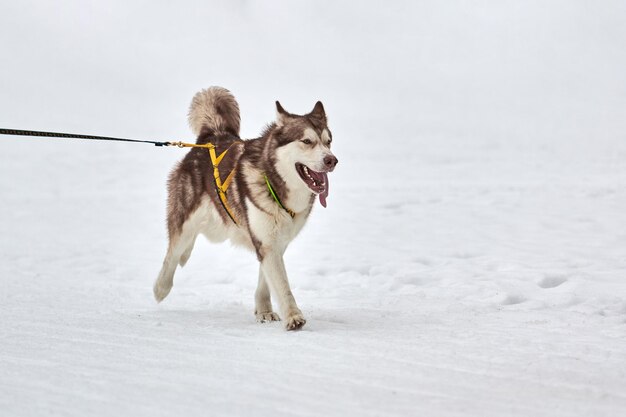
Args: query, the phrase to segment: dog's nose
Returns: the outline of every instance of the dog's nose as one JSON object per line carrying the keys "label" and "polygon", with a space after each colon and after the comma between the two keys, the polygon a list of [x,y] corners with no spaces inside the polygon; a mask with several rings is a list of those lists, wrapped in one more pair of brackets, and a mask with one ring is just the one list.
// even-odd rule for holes
{"label": "dog's nose", "polygon": [[325,165],[329,170],[333,170],[337,164],[338,162],[337,158],[333,155],[326,155],[323,160]]}

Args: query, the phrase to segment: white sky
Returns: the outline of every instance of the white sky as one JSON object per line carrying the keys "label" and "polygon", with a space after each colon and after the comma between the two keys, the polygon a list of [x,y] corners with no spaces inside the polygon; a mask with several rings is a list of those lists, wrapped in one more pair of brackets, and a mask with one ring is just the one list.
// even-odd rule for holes
{"label": "white sky", "polygon": [[427,141],[453,135],[490,136],[495,140],[551,140],[555,137],[574,137],[581,140],[622,139],[626,121],[626,3],[619,1],[458,1],[446,2],[220,1],[70,1],[25,1],[0,3],[0,57],[0,125],[14,128],[51,129],[165,139],[189,135],[185,115],[191,96],[201,88],[216,84],[232,89],[242,105],[243,135],[252,138],[274,115],[273,101],[279,99],[290,112],[307,112],[318,98],[325,103],[336,135],[352,147],[399,135]]}

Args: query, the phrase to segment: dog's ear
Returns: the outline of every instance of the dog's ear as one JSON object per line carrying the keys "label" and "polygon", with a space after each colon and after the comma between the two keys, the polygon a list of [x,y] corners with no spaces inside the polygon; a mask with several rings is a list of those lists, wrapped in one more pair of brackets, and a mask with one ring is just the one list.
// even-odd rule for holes
{"label": "dog's ear", "polygon": [[279,126],[283,126],[288,118],[292,115],[286,111],[279,102],[280,101],[276,101],[276,124]]}
{"label": "dog's ear", "polygon": [[327,122],[325,111],[323,105],[321,101],[317,101],[313,109],[310,113],[309,115],[322,121],[325,123]]}

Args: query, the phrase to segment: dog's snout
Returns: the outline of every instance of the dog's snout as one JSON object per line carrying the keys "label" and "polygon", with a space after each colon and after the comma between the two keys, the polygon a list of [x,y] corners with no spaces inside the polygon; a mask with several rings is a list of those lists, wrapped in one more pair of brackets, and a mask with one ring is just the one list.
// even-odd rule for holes
{"label": "dog's snout", "polygon": [[338,163],[338,159],[333,155],[326,155],[324,158],[324,163],[326,167],[330,170],[333,170],[337,164]]}

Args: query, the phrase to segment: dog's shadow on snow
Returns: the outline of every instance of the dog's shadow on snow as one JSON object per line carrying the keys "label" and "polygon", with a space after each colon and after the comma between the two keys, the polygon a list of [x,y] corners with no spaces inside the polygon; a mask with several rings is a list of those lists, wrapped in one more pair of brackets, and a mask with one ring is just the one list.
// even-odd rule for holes
{"label": "dog's shadow on snow", "polygon": [[[222,304],[200,308],[185,308],[170,306],[159,306],[150,310],[135,311],[134,316],[144,321],[149,320],[154,327],[175,328],[182,330],[202,329],[227,333],[235,331],[250,332],[262,331],[275,329],[284,330],[284,321],[259,323],[250,309],[239,304],[227,305]],[[354,311],[346,309],[336,310],[315,309],[311,311],[303,311],[308,323],[297,332],[317,332],[330,333],[337,332],[371,330],[375,327],[377,322],[381,321],[381,326],[385,325],[380,311],[371,311],[370,314],[362,310]]]}

